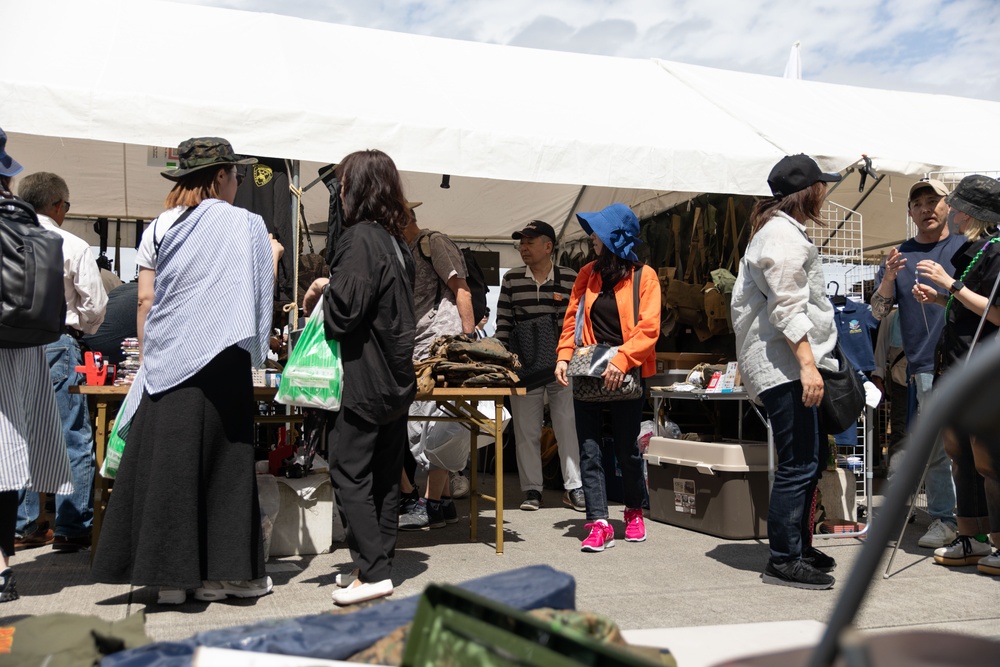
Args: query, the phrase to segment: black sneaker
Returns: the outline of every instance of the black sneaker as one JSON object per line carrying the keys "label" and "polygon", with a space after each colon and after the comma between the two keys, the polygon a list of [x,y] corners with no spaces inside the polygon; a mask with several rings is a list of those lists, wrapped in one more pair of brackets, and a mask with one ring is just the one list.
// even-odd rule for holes
{"label": "black sneaker", "polygon": [[837,566],[835,559],[813,547],[809,546],[804,549],[802,555],[802,560],[821,572],[828,573],[834,570]]}
{"label": "black sneaker", "polygon": [[5,568],[0,574],[0,602],[6,602],[16,600],[20,597],[16,589],[16,585],[13,572],[10,568]]}
{"label": "black sneaker", "polygon": [[835,582],[835,578],[818,570],[803,560],[798,559],[782,563],[777,563],[769,560],[761,577],[764,583],[814,590],[824,590],[832,588]]}
{"label": "black sneaker", "polygon": [[582,488],[577,488],[575,489],[565,491],[563,498],[564,505],[576,511],[582,512],[586,512],[585,495]]}
{"label": "black sneaker", "polygon": [[429,518],[425,499],[420,498],[406,514],[400,516],[398,527],[400,531],[424,531],[429,530]]}
{"label": "black sneaker", "polygon": [[526,511],[535,511],[541,508],[541,499],[542,497],[540,492],[535,490],[528,490],[525,495],[525,500],[520,504],[520,509]]}
{"label": "black sneaker", "polygon": [[456,506],[451,497],[442,496],[441,501],[441,510],[443,514],[444,521],[449,524],[453,524],[458,522],[458,515]]}
{"label": "black sneaker", "polygon": [[442,501],[426,499],[426,511],[428,519],[428,528],[443,528],[446,524],[445,516],[442,507]]}

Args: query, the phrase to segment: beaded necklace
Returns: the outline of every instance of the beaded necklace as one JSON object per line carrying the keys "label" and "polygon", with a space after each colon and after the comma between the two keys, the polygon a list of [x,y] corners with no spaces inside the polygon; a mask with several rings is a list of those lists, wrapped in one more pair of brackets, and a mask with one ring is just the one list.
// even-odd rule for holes
{"label": "beaded necklace", "polygon": [[[991,244],[1000,242],[1000,235],[989,239],[977,253],[963,272],[959,280],[963,282],[977,262],[978,262],[985,251]],[[947,321],[949,311],[955,298],[955,294],[951,294],[947,301],[944,313],[945,320]]]}

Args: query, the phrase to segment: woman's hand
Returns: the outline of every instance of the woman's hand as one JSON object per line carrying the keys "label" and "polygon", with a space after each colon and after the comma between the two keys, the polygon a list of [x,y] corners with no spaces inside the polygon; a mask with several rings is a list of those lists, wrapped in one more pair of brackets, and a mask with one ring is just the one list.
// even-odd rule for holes
{"label": "woman's hand", "polygon": [[609,363],[605,371],[602,375],[604,382],[603,386],[606,391],[613,391],[619,389],[622,385],[624,378],[624,373],[616,367],[613,363]]}
{"label": "woman's hand", "polygon": [[283,245],[279,241],[274,238],[273,234],[269,234],[269,239],[272,253],[276,261],[283,256],[285,250]]}
{"label": "woman's hand", "polygon": [[555,379],[560,385],[565,387],[569,385],[567,374],[568,366],[568,362],[564,361],[558,361],[554,373]]}
{"label": "woman's hand", "polygon": [[954,278],[939,264],[932,260],[921,260],[916,266],[917,278],[918,284],[924,285],[930,282],[942,288],[947,289],[954,282]]}
{"label": "woman's hand", "polygon": [[932,286],[918,283],[913,286],[912,295],[917,302],[923,304],[931,304],[935,303],[939,295],[939,294]]}
{"label": "woman's hand", "polygon": [[821,375],[818,369],[813,363],[800,369],[800,380],[803,387],[803,394],[802,398],[804,406],[808,408],[820,406],[824,393],[824,383]]}
{"label": "woman's hand", "polygon": [[303,309],[306,316],[310,315],[316,303],[319,299],[324,289],[329,282],[329,278],[317,278],[311,285],[303,297]]}

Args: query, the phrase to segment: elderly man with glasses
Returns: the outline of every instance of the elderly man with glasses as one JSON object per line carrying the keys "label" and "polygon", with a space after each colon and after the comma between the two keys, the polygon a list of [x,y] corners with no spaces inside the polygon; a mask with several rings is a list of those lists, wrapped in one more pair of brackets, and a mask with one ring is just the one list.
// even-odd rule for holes
{"label": "elderly man with glasses", "polygon": [[54,532],[45,522],[39,524],[40,507],[38,493],[21,490],[16,528],[15,549],[52,545],[55,550],[74,551],[90,548],[93,513],[92,493],[94,474],[94,458],[91,425],[85,396],[69,393],[69,387],[80,382],[75,368],[83,363],[79,339],[82,335],[95,333],[105,318],[107,296],[93,252],[86,241],[62,229],[70,205],[68,185],[59,175],[39,171],[24,178],[18,187],[18,195],[34,207],[42,227],[59,235],[62,240],[64,263],[64,287],[67,306],[64,332],[59,340],[45,347],[52,384],[59,410],[72,473],[74,490],[70,495],[56,495]]}

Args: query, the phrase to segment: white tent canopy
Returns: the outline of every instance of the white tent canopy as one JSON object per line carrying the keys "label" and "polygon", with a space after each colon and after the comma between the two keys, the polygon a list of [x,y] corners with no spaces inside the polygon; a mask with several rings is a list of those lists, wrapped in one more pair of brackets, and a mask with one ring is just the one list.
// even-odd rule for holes
{"label": "white tent canopy", "polygon": [[[842,170],[867,153],[892,179],[895,201],[884,186],[863,205],[867,246],[903,238],[906,187],[926,172],[993,170],[1000,159],[1000,134],[981,130],[1000,126],[1000,104],[950,97],[874,90],[736,73],[660,61],[602,57],[414,36],[257,13],[143,0],[1,0],[6,52],[21,54],[17,65],[0,71],[0,125],[11,134],[9,149],[30,171],[55,170],[70,182],[74,214],[149,218],[157,213],[168,185],[147,162],[147,147],[174,146],[190,136],[223,135],[242,153],[302,160],[303,181],[311,180],[317,168],[359,148],[378,147],[390,154],[406,175],[408,198],[423,201],[421,223],[461,237],[506,238],[531,218],[548,219],[559,228],[572,220],[572,213],[622,201],[648,216],[695,193],[766,194],[766,174],[780,155],[803,152],[816,156],[827,170]],[[310,221],[325,219],[326,194],[320,186],[306,200]],[[846,184],[836,193],[839,202],[851,207],[857,197]],[[452,189],[439,189],[441,174],[452,174]]]}

